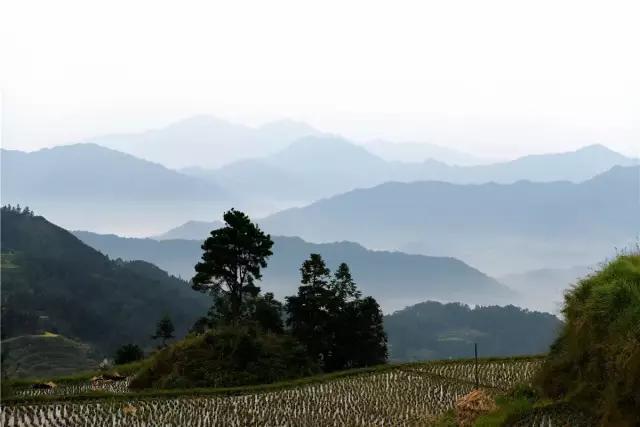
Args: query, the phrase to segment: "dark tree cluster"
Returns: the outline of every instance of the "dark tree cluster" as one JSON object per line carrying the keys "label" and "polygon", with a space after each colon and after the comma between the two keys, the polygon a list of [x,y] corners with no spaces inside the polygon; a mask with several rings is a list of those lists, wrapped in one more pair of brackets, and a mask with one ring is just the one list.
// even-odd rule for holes
{"label": "dark tree cluster", "polygon": [[15,207],[10,204],[6,204],[8,205],[3,205],[0,209],[5,213],[11,213],[24,215],[29,216],[34,216],[34,212],[27,206],[23,208],[18,203]]}
{"label": "dark tree cluster", "polygon": [[288,315],[287,322],[293,336],[305,345],[313,358],[317,360],[324,371],[330,371],[385,363],[387,356],[386,335],[383,329],[383,317],[377,302],[371,297],[362,298],[351,275],[348,265],[342,262],[333,276],[322,258],[319,254],[311,254],[310,258],[304,262],[300,270],[302,278],[298,294],[287,298],[286,311]]}
{"label": "dark tree cluster", "polygon": [[[273,243],[269,235],[264,233],[243,213],[232,209],[224,214],[225,226],[212,232],[202,246],[203,252],[202,261],[195,266],[196,274],[191,283],[195,290],[209,293],[213,296],[214,302],[206,317],[201,318],[192,329],[192,333],[201,334],[209,330],[230,325],[241,326],[252,325],[264,333],[289,335],[306,348],[308,354],[324,371],[329,371],[385,363],[387,356],[386,336],[383,329],[383,316],[375,299],[361,296],[346,263],[341,264],[333,275],[319,254],[311,254],[301,267],[301,283],[297,295],[288,297],[285,306],[274,298],[272,293],[261,294],[256,282],[261,279],[261,269],[266,267]],[[282,318],[286,318],[286,329]]]}
{"label": "dark tree cluster", "polygon": [[114,360],[114,364],[119,365],[129,363],[140,360],[144,358],[144,353],[142,349],[138,345],[132,344],[127,344],[120,347],[117,351]]}

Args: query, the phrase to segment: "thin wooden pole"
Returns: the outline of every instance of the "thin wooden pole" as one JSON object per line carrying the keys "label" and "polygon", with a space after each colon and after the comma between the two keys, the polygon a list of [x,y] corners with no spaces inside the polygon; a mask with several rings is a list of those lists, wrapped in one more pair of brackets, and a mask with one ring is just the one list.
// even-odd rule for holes
{"label": "thin wooden pole", "polygon": [[477,390],[479,388],[478,369],[478,356],[477,343],[474,343],[475,363],[475,384]]}

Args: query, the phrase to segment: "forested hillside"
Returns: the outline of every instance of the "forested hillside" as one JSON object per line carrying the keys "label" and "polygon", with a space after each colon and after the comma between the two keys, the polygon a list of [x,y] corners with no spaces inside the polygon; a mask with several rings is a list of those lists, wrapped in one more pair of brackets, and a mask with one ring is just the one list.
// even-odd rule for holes
{"label": "forested hillside", "polygon": [[431,300],[401,310],[384,317],[385,328],[389,337],[390,359],[400,361],[473,357],[475,342],[482,357],[497,356],[505,356],[546,353],[557,334],[561,324],[558,318],[550,314],[525,310],[514,306],[481,306],[474,308],[458,303],[442,304]]}
{"label": "forested hillside", "polygon": [[6,338],[50,331],[91,344],[109,357],[117,346],[131,342],[149,346],[155,323],[166,313],[170,315],[176,327],[176,335],[184,334],[192,325],[194,321],[210,304],[210,298],[192,291],[187,283],[169,275],[151,264],[141,261],[126,262],[121,260],[112,260],[84,243],[65,230],[30,212],[2,207],[2,336]]}

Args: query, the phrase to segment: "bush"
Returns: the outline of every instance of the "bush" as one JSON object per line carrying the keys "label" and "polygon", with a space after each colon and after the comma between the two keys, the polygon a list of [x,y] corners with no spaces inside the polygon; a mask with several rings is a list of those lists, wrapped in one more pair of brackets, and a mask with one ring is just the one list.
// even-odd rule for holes
{"label": "bush", "polygon": [[566,320],[564,328],[552,347],[548,358],[538,378],[538,382],[544,392],[551,398],[563,398],[595,413],[603,425],[630,426],[640,425],[640,339],[640,253],[619,256],[597,273],[582,280],[566,294],[563,312]]}
{"label": "bush", "polygon": [[114,362],[116,365],[120,365],[144,359],[144,354],[142,350],[138,345],[132,344],[127,344],[122,346],[117,350]]}
{"label": "bush", "polygon": [[226,326],[209,331],[202,335],[189,337],[157,353],[146,367],[133,378],[130,387],[135,388],[180,388],[203,387],[226,387],[270,383],[310,375],[318,372],[317,366],[311,361],[302,345],[288,335],[266,333],[252,326]]}

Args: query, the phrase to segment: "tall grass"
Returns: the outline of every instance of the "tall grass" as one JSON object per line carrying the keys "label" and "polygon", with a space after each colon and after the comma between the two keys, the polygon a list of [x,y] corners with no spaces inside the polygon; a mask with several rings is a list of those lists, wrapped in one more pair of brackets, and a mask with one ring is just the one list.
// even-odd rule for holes
{"label": "tall grass", "polygon": [[597,272],[583,279],[565,295],[564,315],[566,324],[554,344],[537,380],[548,397],[565,399],[593,412],[601,421],[602,425],[621,426],[640,426],[640,252],[620,255]]}

